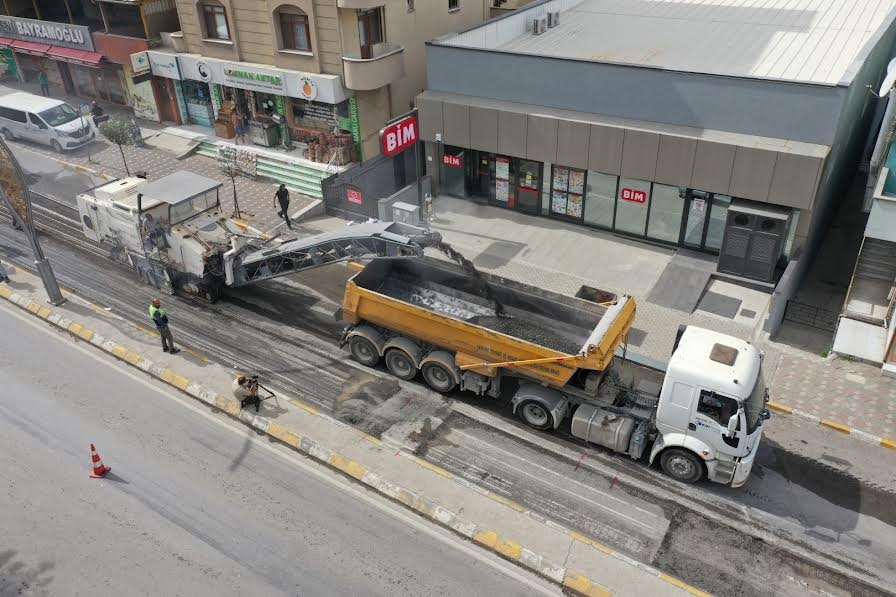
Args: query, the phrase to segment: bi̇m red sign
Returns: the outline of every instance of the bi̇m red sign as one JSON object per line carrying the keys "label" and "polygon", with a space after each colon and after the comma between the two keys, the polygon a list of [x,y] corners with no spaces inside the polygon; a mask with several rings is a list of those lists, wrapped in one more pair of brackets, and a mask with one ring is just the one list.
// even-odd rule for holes
{"label": "bi\u0307m red sign", "polygon": [[620,192],[620,196],[623,200],[641,204],[645,203],[647,199],[647,195],[646,192],[634,189],[626,188],[622,188]]}
{"label": "bi\u0307m red sign", "polygon": [[442,158],[442,162],[445,166],[455,168],[462,168],[462,161],[461,156],[445,154]]}
{"label": "bi\u0307m red sign", "polygon": [[381,149],[383,155],[387,156],[391,156],[400,152],[414,145],[418,140],[418,124],[416,116],[409,116],[389,125],[380,131]]}

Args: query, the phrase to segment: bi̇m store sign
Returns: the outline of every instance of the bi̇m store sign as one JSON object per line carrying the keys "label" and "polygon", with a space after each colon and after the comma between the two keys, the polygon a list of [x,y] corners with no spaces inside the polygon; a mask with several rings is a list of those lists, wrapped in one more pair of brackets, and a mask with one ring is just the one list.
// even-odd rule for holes
{"label": "bi\u0307m store sign", "polygon": [[88,27],[0,15],[0,37],[5,37],[17,40],[32,42],[55,46],[91,51],[95,50],[93,42]]}

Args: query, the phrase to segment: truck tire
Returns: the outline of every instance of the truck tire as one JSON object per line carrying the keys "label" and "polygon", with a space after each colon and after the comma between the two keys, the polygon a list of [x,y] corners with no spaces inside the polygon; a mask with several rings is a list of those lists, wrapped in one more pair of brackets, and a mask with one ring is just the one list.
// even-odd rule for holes
{"label": "truck tire", "polygon": [[369,367],[375,367],[380,362],[380,356],[378,351],[372,342],[363,336],[356,335],[349,338],[349,346],[352,357],[356,362]]}
{"label": "truck tire", "polygon": [[535,400],[530,399],[522,401],[517,407],[517,412],[522,421],[531,427],[541,430],[546,430],[554,428],[553,414],[542,404]]}
{"label": "truck tire", "polygon": [[415,364],[409,355],[403,350],[396,348],[389,348],[385,354],[385,361],[387,369],[396,377],[406,381],[410,381],[416,377],[417,371]]}
{"label": "truck tire", "polygon": [[703,477],[704,471],[702,462],[690,451],[677,448],[672,448],[663,452],[660,461],[663,471],[672,478],[685,483],[696,483]]}
{"label": "truck tire", "polygon": [[421,370],[424,380],[430,388],[439,393],[449,393],[455,389],[457,385],[454,374],[443,364],[437,361],[431,361],[423,365]]}

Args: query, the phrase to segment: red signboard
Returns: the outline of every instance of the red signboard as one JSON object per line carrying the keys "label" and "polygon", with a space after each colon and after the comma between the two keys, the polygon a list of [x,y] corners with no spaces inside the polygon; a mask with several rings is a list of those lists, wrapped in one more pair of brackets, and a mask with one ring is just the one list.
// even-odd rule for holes
{"label": "red signboard", "polygon": [[383,155],[387,156],[391,156],[404,150],[414,145],[418,140],[418,124],[415,116],[408,116],[380,130],[381,150]]}
{"label": "red signboard", "polygon": [[455,155],[451,155],[445,154],[442,159],[442,163],[446,166],[454,168],[462,168],[462,161],[461,156]]}
{"label": "red signboard", "polygon": [[646,192],[639,190],[627,188],[622,188],[620,191],[620,196],[623,200],[642,204],[646,202],[647,198]]}
{"label": "red signboard", "polygon": [[354,203],[358,204],[362,204],[362,195],[361,191],[349,189],[347,191],[347,197],[348,201]]}

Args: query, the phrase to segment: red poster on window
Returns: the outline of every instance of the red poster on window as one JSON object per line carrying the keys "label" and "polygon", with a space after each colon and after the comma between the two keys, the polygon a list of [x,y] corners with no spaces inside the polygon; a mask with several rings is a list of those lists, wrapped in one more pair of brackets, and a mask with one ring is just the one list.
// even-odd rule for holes
{"label": "red poster on window", "polygon": [[347,197],[348,201],[354,203],[358,204],[362,204],[362,195],[361,191],[351,189],[347,189]]}
{"label": "red poster on window", "polygon": [[647,196],[646,192],[634,189],[626,188],[622,188],[620,191],[620,196],[623,200],[642,204],[646,202]]}

